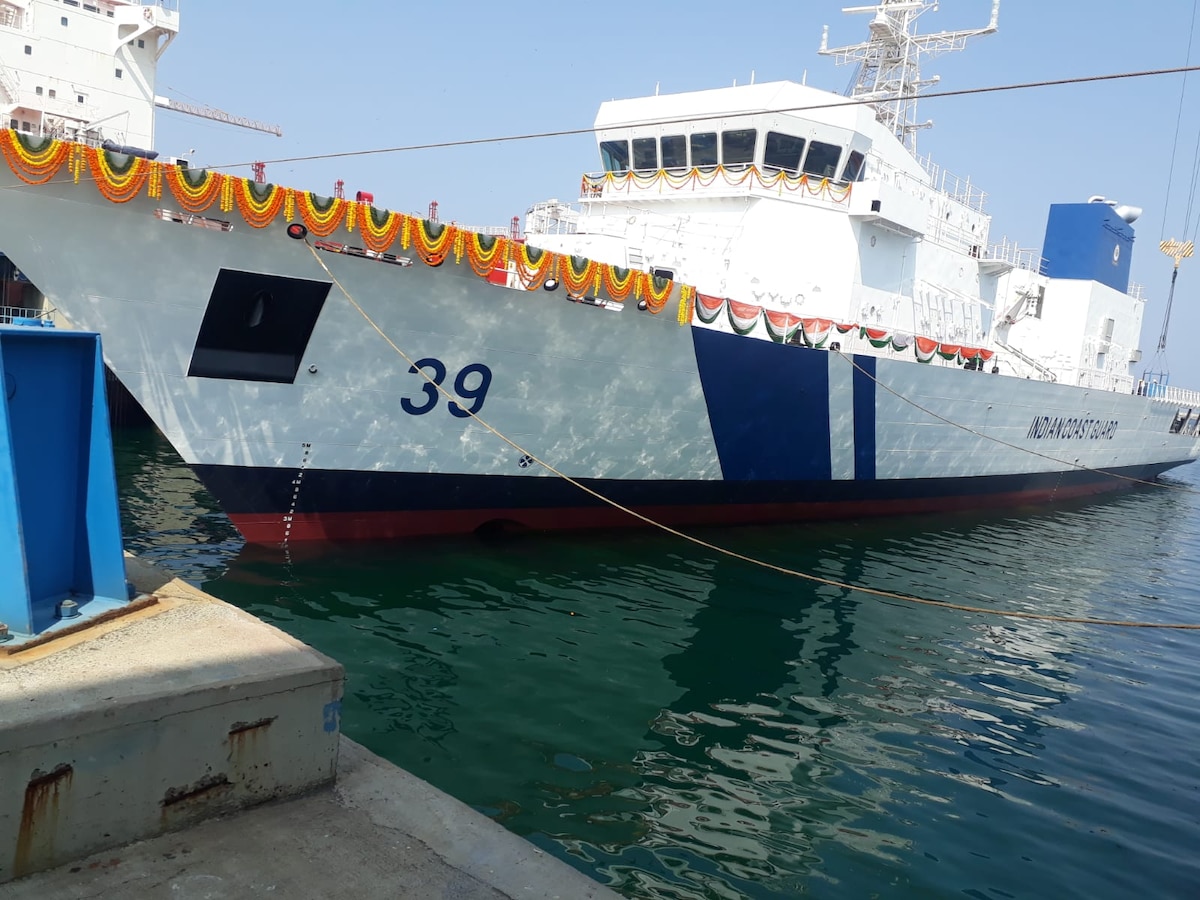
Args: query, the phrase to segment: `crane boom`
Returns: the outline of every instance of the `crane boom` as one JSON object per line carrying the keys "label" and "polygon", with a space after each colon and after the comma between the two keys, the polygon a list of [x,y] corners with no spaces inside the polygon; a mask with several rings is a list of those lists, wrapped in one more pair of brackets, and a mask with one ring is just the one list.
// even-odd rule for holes
{"label": "crane boom", "polygon": [[280,126],[234,115],[212,107],[192,105],[181,101],[160,96],[155,96],[154,101],[157,107],[217,121],[236,126],[272,134],[282,137],[282,130]]}

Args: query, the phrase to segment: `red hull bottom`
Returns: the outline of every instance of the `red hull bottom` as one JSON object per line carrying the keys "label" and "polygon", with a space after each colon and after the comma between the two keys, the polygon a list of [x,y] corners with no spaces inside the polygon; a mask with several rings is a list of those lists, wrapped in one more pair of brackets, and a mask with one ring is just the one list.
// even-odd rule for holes
{"label": "red hull bottom", "polygon": [[[287,515],[255,513],[230,514],[229,518],[248,543],[270,545],[307,541],[383,540],[421,536],[443,536],[469,534],[486,527],[514,527],[540,531],[633,528],[648,527],[644,521],[611,507],[557,507],[553,508],[421,510],[311,513]],[[1036,505],[1097,495],[1131,487],[1132,482],[1114,477],[1081,484],[989,494],[972,494],[904,499],[770,504],[734,504],[644,507],[636,510],[654,522],[674,526],[765,524],[951,512]]]}

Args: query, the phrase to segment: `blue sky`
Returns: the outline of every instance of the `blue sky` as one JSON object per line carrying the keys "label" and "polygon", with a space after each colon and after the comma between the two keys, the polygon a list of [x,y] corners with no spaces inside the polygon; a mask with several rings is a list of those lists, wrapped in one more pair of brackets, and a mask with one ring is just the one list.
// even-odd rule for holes
{"label": "blue sky", "polygon": [[[503,4],[461,0],[452,4],[348,0],[322,4],[289,0],[180,0],[181,34],[160,62],[157,92],[283,126],[283,139],[160,111],[157,144],[164,154],[193,153],[196,164],[228,165],[266,160],[268,180],[329,194],[340,177],[348,192],[373,191],[378,206],[419,213],[437,199],[441,218],[471,225],[505,225],[539,199],[576,199],[580,173],[599,168],[591,135],[298,163],[270,163],[274,159],[476,138],[588,128],[603,100],[738,84],[791,78],[842,93],[854,72],[816,54],[825,23],[833,46],[864,39],[867,17],[842,15],[840,2],[809,0],[783,5],[744,8],[704,1],[621,6],[564,1]],[[1049,203],[1082,201],[1097,193],[1146,210],[1138,223],[1132,275],[1149,294],[1141,346],[1152,357],[1165,307],[1172,263],[1156,247],[1162,237],[1183,237],[1200,135],[1200,72],[1189,76],[1174,170],[1170,175],[1183,79],[1180,75],[923,101],[918,114],[936,125],[920,134],[920,151],[987,190],[993,241],[1005,235],[1028,247],[1041,246]],[[926,61],[923,75],[939,75],[946,90],[1185,65],[1194,0],[1003,0],[998,34],[975,40],[966,51]],[[1173,310],[1167,357],[1173,384],[1200,388],[1200,356],[1191,349],[1191,334],[1200,331],[1200,262],[1200,257],[1183,262]],[[982,26],[989,18],[992,0],[943,0],[941,10],[923,17],[921,31]],[[1200,215],[1198,198],[1186,231],[1193,238]],[[1200,38],[1192,49],[1192,63],[1200,62]]]}

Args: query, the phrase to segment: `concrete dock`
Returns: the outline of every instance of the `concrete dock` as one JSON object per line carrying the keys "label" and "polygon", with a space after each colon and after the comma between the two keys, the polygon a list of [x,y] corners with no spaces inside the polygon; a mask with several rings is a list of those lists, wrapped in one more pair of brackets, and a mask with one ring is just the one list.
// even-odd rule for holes
{"label": "concrete dock", "polygon": [[0,898],[244,898],[268,896],[304,898],[605,898],[617,895],[478,813],[340,735],[342,666],[252,616],[130,560],[129,579],[148,598],[126,614],[15,653],[0,652]]}

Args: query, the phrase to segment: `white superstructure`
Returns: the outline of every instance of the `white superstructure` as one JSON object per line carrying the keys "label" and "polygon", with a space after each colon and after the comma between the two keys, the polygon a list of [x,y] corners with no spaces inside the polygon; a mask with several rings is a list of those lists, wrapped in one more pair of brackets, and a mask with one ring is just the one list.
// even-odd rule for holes
{"label": "white superstructure", "polygon": [[[1040,380],[1129,392],[1137,388],[1144,296],[1127,278],[1132,236],[1089,236],[1112,260],[1113,271],[1064,274],[1063,261],[1093,248],[1065,247],[1049,265],[1043,253],[993,241],[983,190],[913,153],[917,95],[937,79],[922,80],[917,62],[922,55],[961,49],[968,38],[997,31],[999,3],[993,2],[991,22],[981,29],[916,35],[915,20],[936,5],[922,0],[888,0],[846,11],[872,14],[868,41],[852,46],[820,51],[860,66],[849,98],[788,81],[610,101],[602,104],[594,124],[603,171],[584,176],[577,209],[554,201],[530,208],[527,232],[532,245],[636,269],[651,270],[695,286],[700,292],[760,307],[781,316],[818,317],[898,334],[907,347],[916,337],[993,351],[1004,372]],[[1130,223],[1138,212],[1092,197]],[[768,339],[765,316],[749,334]],[[723,316],[710,327],[731,327]]]}
{"label": "white superstructure", "polygon": [[95,144],[108,140],[118,145],[149,149],[154,147],[155,85],[158,60],[179,31],[178,0],[0,0],[0,122],[25,134],[51,136]]}

